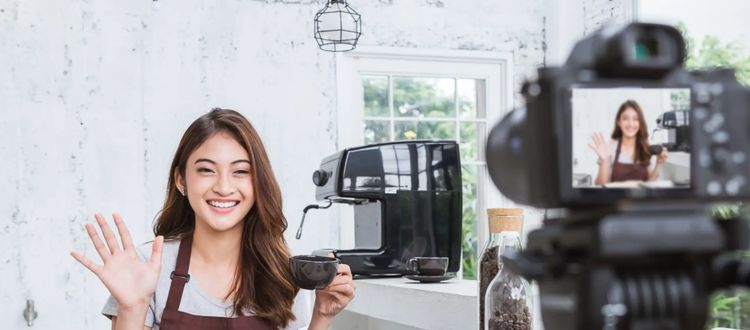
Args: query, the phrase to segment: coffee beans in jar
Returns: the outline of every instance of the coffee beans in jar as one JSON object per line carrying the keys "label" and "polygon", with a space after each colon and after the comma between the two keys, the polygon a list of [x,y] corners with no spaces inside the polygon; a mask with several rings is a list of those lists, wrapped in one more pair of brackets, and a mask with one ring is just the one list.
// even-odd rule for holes
{"label": "coffee beans in jar", "polygon": [[486,295],[487,288],[492,280],[497,274],[499,270],[498,263],[498,253],[499,247],[496,245],[487,248],[480,257],[479,268],[479,307],[480,315],[479,322],[480,330],[485,330],[484,322],[485,318],[484,312],[485,310],[484,302],[484,298]]}
{"label": "coffee beans in jar", "polygon": [[511,293],[512,289],[506,287],[500,295],[494,297],[498,301],[492,308],[492,314],[488,322],[488,330],[531,330],[532,321],[530,311],[525,297],[513,297]]}

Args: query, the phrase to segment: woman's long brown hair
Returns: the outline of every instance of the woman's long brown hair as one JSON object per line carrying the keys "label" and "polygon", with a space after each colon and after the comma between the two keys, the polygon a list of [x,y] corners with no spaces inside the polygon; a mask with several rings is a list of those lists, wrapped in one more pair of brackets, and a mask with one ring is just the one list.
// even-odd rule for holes
{"label": "woman's long brown hair", "polygon": [[614,129],[611,138],[617,140],[621,143],[623,135],[622,131],[618,125],[618,123],[622,114],[626,109],[631,108],[637,112],[639,123],[639,129],[636,135],[636,146],[634,162],[639,163],[647,167],[650,165],[651,154],[649,148],[647,124],[640,105],[635,100],[626,100],[620,107],[616,115]]}
{"label": "woman's long brown hair", "polygon": [[244,219],[239,266],[233,282],[232,288],[227,298],[234,294],[234,314],[241,316],[248,310],[258,317],[264,318],[277,326],[286,327],[290,321],[296,319],[292,311],[293,302],[299,290],[293,278],[289,261],[290,253],[283,234],[288,225],[282,211],[282,201],[280,189],[271,168],[270,162],[260,137],[249,121],[239,113],[233,110],[215,108],[192,123],[182,137],[170,168],[166,200],[154,226],[155,236],[163,235],[165,239],[180,239],[192,233],[195,227],[195,214],[187,198],[183,197],[177,188],[175,174],[177,170],[184,179],[186,164],[189,156],[207,140],[217,134],[227,134],[235,139],[248,153],[252,164],[251,171],[255,194],[255,203]]}

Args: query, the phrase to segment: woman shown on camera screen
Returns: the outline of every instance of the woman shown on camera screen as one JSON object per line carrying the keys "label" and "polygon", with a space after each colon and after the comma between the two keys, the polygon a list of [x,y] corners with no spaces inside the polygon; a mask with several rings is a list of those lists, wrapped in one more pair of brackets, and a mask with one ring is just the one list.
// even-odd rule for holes
{"label": "woman shown on camera screen", "polygon": [[592,136],[594,144],[587,144],[597,155],[598,171],[595,181],[595,185],[602,185],[612,182],[637,181],[656,181],[659,176],[662,164],[667,160],[668,153],[665,147],[659,155],[655,165],[651,167],[651,159],[652,155],[649,149],[648,130],[644,115],[639,104],[632,100],[628,100],[619,107],[610,141],[606,141],[603,134],[599,131]]}

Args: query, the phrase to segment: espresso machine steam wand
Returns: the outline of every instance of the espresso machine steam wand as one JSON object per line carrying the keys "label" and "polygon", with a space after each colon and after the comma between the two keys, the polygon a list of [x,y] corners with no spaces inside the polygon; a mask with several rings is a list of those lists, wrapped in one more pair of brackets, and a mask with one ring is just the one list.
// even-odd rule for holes
{"label": "espresso machine steam wand", "polygon": [[305,216],[308,210],[313,209],[326,209],[330,207],[333,203],[330,199],[328,205],[325,206],[321,206],[316,204],[312,204],[305,207],[303,211],[303,216],[298,230],[296,235],[296,239],[300,240],[301,236],[305,218]]}

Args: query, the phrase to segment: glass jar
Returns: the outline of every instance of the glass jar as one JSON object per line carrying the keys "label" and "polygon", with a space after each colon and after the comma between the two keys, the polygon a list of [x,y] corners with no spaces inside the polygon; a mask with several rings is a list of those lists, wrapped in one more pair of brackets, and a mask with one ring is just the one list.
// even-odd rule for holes
{"label": "glass jar", "polygon": [[484,321],[484,330],[532,330],[532,323],[533,299],[531,286],[527,280],[503,267],[501,256],[507,251],[517,251],[521,249],[520,233],[523,221],[523,211],[519,209],[502,209],[502,211],[496,211],[496,215],[489,218],[495,218],[489,221],[491,227],[496,226],[495,231],[500,231],[497,258],[499,272],[489,284],[485,296]]}
{"label": "glass jar", "polygon": [[[478,304],[478,320],[479,330],[485,330],[484,322],[485,298],[487,288],[492,280],[497,274],[499,270],[498,262],[499,258],[498,252],[501,241],[501,227],[497,224],[493,223],[489,225],[489,234],[486,242],[479,255],[477,266]],[[495,222],[499,221],[499,217],[494,215],[497,213],[504,213],[501,211],[506,209],[487,209],[488,222]]]}

